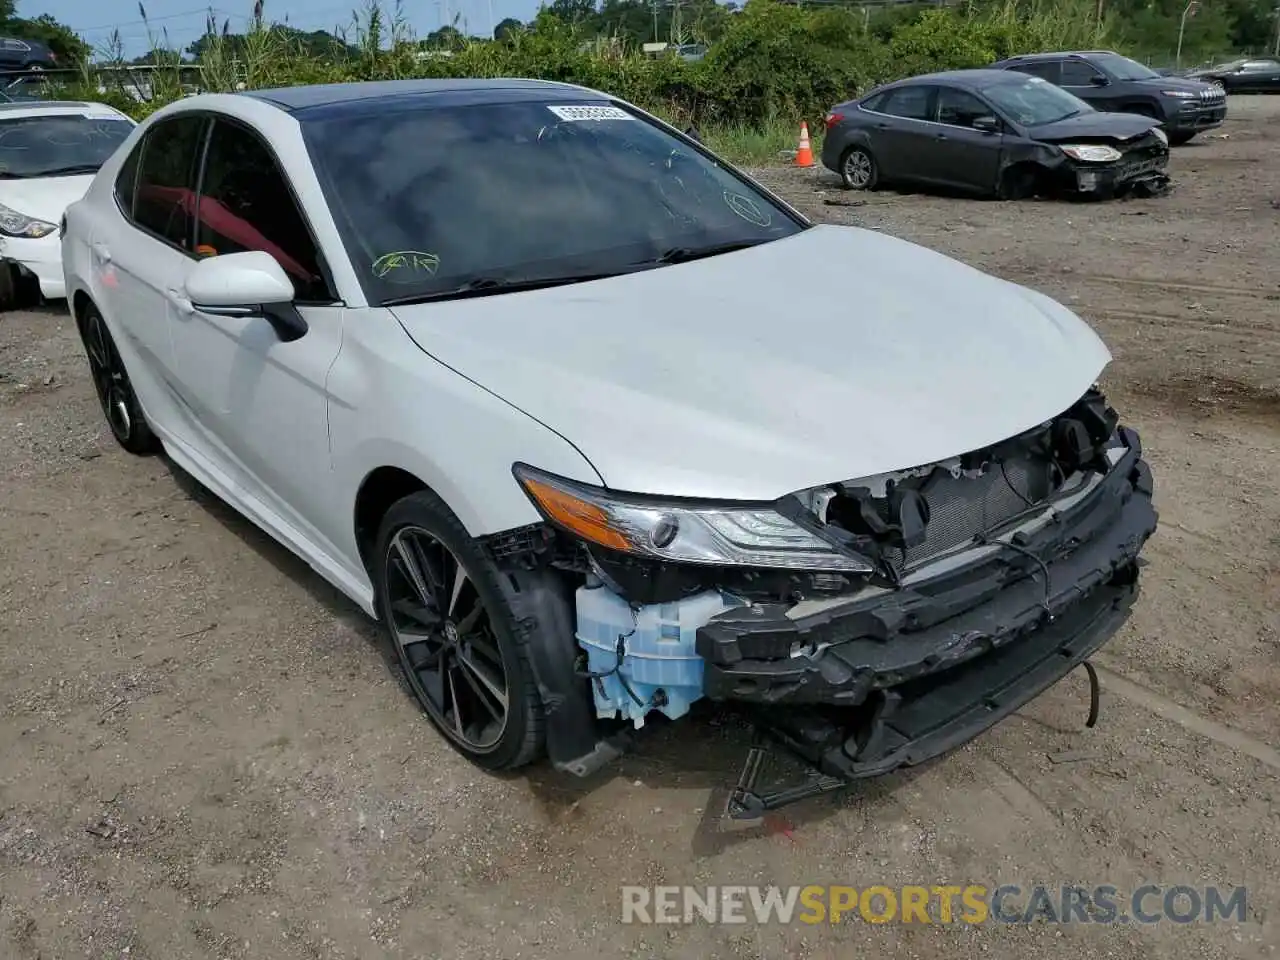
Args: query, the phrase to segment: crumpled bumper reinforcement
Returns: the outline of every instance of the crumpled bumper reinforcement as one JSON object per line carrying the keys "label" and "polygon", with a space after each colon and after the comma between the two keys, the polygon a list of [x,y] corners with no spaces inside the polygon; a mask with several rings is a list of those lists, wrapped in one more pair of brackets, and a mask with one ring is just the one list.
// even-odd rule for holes
{"label": "crumpled bumper reinforcement", "polygon": [[1158,522],[1151,500],[1152,480],[1135,432],[1123,428],[1120,435],[1129,449],[1089,496],[1040,530],[955,573],[792,620],[779,609],[744,608],[719,615],[698,630],[698,653],[705,659],[704,687],[710,699],[744,702],[755,707],[762,730],[830,776],[850,779],[878,775],[937,756],[976,736],[1065,676],[1107,641],[1125,621],[1138,591],[1137,556]]}

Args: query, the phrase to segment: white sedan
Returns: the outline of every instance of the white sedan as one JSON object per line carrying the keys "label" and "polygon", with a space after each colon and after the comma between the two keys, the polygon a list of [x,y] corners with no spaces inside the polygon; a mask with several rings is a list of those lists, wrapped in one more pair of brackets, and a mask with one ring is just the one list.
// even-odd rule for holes
{"label": "white sedan", "polygon": [[514,768],[548,752],[557,767],[583,775],[612,757],[653,711],[678,719],[698,699],[746,704],[812,763],[844,780],[919,762],[975,735],[1064,675],[1116,632],[1136,594],[1137,554],[1157,523],[1140,445],[1093,385],[1110,354],[1088,326],[1054,300],[872,230],[816,225],[699,145],[638,109],[596,91],[538,80],[360,83],[195,97],[162,109],[142,124],[68,213],[63,248],[67,287],[108,423],[125,449],[167,456],[293,550],[383,625],[389,654],[438,730],[469,758],[490,769]]}
{"label": "white sedan", "polygon": [[29,279],[36,283],[44,299],[58,299],[66,295],[57,229],[66,207],[83,196],[100,166],[131,133],[135,125],[129,117],[107,105],[81,102],[17,102],[0,104],[0,310],[11,305],[19,279]]}

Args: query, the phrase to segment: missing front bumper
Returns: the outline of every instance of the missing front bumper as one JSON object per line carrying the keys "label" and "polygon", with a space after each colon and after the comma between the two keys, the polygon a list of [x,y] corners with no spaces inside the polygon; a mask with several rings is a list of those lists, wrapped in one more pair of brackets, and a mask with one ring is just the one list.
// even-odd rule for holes
{"label": "missing front bumper", "polygon": [[1069,170],[1067,188],[1083,196],[1123,195],[1132,192],[1141,192],[1151,194],[1163,192],[1170,184],[1166,163],[1163,159],[1159,161],[1146,161],[1126,166],[1119,164],[1103,166],[1078,166]]}
{"label": "missing front bumper", "polygon": [[704,684],[709,698],[749,704],[762,731],[825,775],[841,782],[883,774],[936,757],[975,737],[1058,681],[1109,640],[1127,619],[1138,590],[1138,554],[1158,523],[1151,499],[1153,483],[1135,432],[1121,431],[1128,450],[1096,490],[1044,530],[970,568],[800,619],[787,618],[785,611],[750,608],[717,616],[698,631],[698,652],[706,661]]}
{"label": "missing front bumper", "polygon": [[935,758],[969,741],[1043,692],[1081,664],[1110,639],[1127,619],[1138,591],[1134,574],[1127,583],[1104,586],[1093,595],[1093,602],[1079,606],[1018,642],[954,669],[879,692],[867,700],[863,709],[843,716],[826,711],[773,711],[759,718],[766,733],[826,775],[847,780],[878,776]]}

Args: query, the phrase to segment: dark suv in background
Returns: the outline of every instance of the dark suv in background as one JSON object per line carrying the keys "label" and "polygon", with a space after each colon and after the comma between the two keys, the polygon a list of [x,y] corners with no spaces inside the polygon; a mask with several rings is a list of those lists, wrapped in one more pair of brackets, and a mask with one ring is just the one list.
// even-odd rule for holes
{"label": "dark suv in background", "polygon": [[1013,70],[1040,77],[1069,91],[1099,110],[1140,114],[1160,120],[1172,145],[1184,144],[1200,132],[1220,126],[1226,117],[1226,95],[1221,85],[1193,79],[1163,76],[1136,61],[1111,51],[1083,51],[1030,54],[1013,57],[993,64],[991,68]]}
{"label": "dark suv in background", "polygon": [[0,37],[0,71],[46,70],[55,69],[58,65],[56,55],[48,46],[37,41],[6,37]]}

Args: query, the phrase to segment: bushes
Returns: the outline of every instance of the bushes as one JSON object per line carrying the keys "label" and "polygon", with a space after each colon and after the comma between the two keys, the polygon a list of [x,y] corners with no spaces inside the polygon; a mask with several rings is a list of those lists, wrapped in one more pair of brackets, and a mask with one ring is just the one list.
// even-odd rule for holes
{"label": "bushes", "polygon": [[[261,26],[242,37],[219,35],[213,24],[199,46],[201,86],[216,91],[305,83],[432,76],[529,76],[569,82],[603,90],[653,110],[679,125],[695,122],[702,128],[774,128],[808,119],[813,127],[828,107],[878,83],[920,72],[978,66],[1019,51],[1100,45],[1106,38],[1106,27],[1095,22],[1092,0],[1063,0],[1041,10],[1040,0],[1004,0],[1003,5],[897,8],[873,18],[857,8],[807,8],[765,0],[749,0],[742,11],[729,16],[722,36],[702,61],[690,62],[671,57],[653,59],[615,44],[589,44],[579,30],[544,9],[529,27],[506,33],[502,40],[469,40],[446,56],[427,55],[395,19],[389,24],[377,5],[370,6],[359,24],[355,43],[332,56],[312,56],[287,30]],[[182,94],[177,68],[156,73],[149,102],[107,94],[139,117]],[[101,92],[82,88],[72,93],[102,99]]]}

